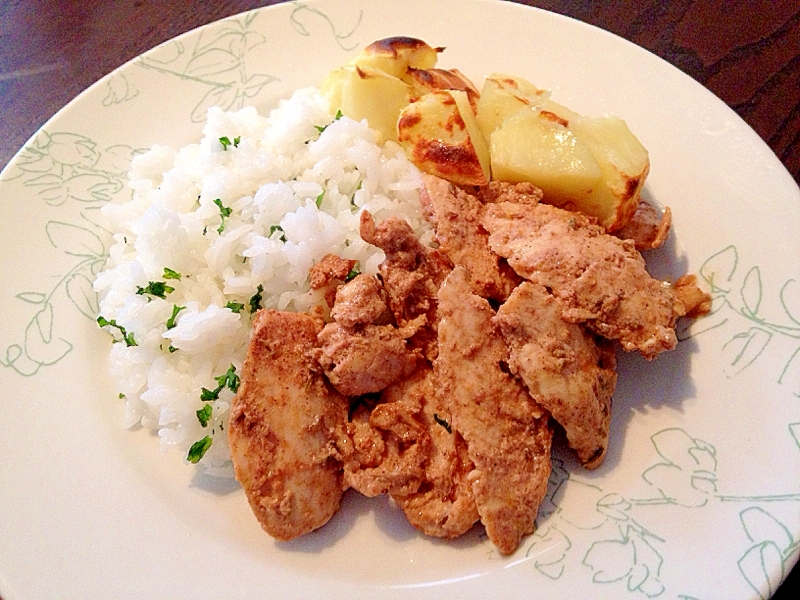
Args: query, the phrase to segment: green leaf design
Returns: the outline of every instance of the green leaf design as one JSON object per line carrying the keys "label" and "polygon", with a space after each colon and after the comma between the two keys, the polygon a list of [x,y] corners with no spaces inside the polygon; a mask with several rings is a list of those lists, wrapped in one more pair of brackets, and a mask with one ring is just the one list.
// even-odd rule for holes
{"label": "green leaf design", "polygon": [[41,311],[37,313],[29,323],[25,331],[25,355],[33,361],[41,365],[50,365],[56,363],[72,350],[72,345],[64,339],[53,336],[53,309],[51,304],[45,304]]}
{"label": "green leaf design", "polygon": [[753,327],[732,337],[723,347],[723,354],[727,364],[734,368],[728,372],[729,377],[737,374],[749,366],[762,354],[772,337],[771,333],[759,327]]}
{"label": "green leaf design", "polygon": [[95,233],[84,227],[68,223],[56,221],[50,221],[46,226],[46,233],[53,246],[67,254],[74,256],[101,259],[105,254],[105,247],[102,241]]}
{"label": "green leaf design", "polygon": [[772,597],[783,579],[784,572],[782,556],[777,546],[772,542],[764,542],[753,546],[741,557],[737,563],[740,571],[748,583],[761,599],[766,600]]}
{"label": "green leaf design", "polygon": [[233,83],[216,85],[207,92],[192,112],[190,120],[194,123],[201,123],[205,121],[209,107],[218,106],[224,110],[228,110],[235,102],[238,94],[236,86]]}
{"label": "green leaf design", "polygon": [[786,314],[793,323],[800,325],[800,287],[795,279],[789,279],[782,288],[779,295],[781,304]]}
{"label": "green leaf design", "polygon": [[629,575],[635,563],[635,550],[633,545],[629,542],[617,540],[605,540],[592,543],[582,562],[594,570],[592,580],[597,583],[608,583],[622,580]]}
{"label": "green leaf design", "polygon": [[740,289],[740,293],[745,307],[746,316],[751,317],[757,317],[762,299],[763,287],[759,268],[756,265],[749,270]]}
{"label": "green leaf design", "polygon": [[707,259],[700,268],[699,271],[701,278],[710,286],[712,293],[719,292],[724,292],[726,293],[730,291],[730,283],[738,265],[738,252],[734,246],[730,245]]}
{"label": "green leaf design", "polygon": [[207,77],[235,71],[240,65],[240,58],[229,51],[219,48],[210,48],[195,56],[189,63],[186,70],[187,74],[194,77]]}
{"label": "green leaf design", "polygon": [[749,540],[757,544],[765,542],[773,542],[783,555],[794,545],[794,540],[792,535],[787,527],[768,512],[759,507],[751,507],[740,512],[740,520]]}
{"label": "green leaf design", "polygon": [[92,280],[80,273],[78,273],[69,278],[66,284],[66,291],[67,295],[73,304],[82,314],[91,319],[94,320],[99,311],[97,296],[93,288]]}
{"label": "green leaf design", "polygon": [[47,295],[43,293],[39,292],[21,292],[23,293],[16,294],[15,297],[27,303],[36,305],[44,303],[47,299]]}

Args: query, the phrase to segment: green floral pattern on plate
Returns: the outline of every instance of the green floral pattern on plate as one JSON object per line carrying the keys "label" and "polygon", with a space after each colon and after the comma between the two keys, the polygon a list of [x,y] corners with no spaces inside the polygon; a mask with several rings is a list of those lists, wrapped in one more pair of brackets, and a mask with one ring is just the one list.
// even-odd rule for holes
{"label": "green floral pattern on plate", "polygon": [[[126,199],[125,173],[131,158],[155,141],[130,126],[121,133],[106,131],[158,96],[154,78],[165,78],[181,86],[180,116],[198,133],[210,105],[230,110],[275,99],[273,90],[287,76],[282,65],[264,59],[272,53],[270,29],[262,24],[264,11],[256,10],[208,26],[164,44],[102,80],[81,102],[85,109],[107,115],[104,125],[74,127],[67,117],[52,121],[27,144],[0,178],[0,207],[13,194],[24,199],[43,245],[38,250],[45,274],[17,278],[3,311],[12,324],[0,338],[0,376],[9,382],[43,376],[72,355],[89,352],[83,332],[93,327],[98,307],[91,282],[105,260],[110,237],[100,224],[96,211],[108,201]],[[591,477],[566,458],[555,456],[548,492],[534,533],[515,556],[531,572],[531,587],[548,582],[557,590],[576,581],[594,597],[707,599],[695,595],[680,574],[683,562],[690,559],[685,540],[670,530],[670,522],[701,520],[707,515],[726,514],[728,539],[736,557],[727,570],[758,598],[769,598],[800,553],[797,523],[800,512],[800,481],[784,477],[784,488],[756,494],[730,475],[731,464],[747,458],[716,450],[722,440],[695,436],[692,423],[656,427],[649,435],[649,446],[639,450],[648,463],[631,481],[616,482],[611,476]],[[719,378],[730,381],[747,380],[757,368],[768,373],[774,402],[796,405],[800,391],[800,288],[792,276],[772,290],[765,282],[781,276],[782,265],[744,266],[740,247],[730,244],[710,249],[696,273],[715,297],[712,314],[680,332],[682,345],[702,344],[705,352],[720,352]],[[292,2],[285,11],[283,26],[299,39],[322,46],[336,56],[337,65],[370,40],[367,21],[361,2],[330,15],[316,3]],[[797,464],[800,453],[800,420],[789,416],[773,436],[793,453],[789,462]],[[484,562],[501,560],[487,542]]]}

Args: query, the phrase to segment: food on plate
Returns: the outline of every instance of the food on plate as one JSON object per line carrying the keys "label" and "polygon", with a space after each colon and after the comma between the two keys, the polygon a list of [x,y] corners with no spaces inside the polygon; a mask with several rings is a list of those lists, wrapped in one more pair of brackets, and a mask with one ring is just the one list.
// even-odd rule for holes
{"label": "food on plate", "polygon": [[582,466],[593,470],[602,463],[608,449],[617,346],[650,359],[676,346],[675,325],[681,316],[698,317],[709,310],[709,298],[688,275],[671,284],[651,278],[639,250],[660,247],[670,231],[671,213],[660,214],[638,196],[649,166],[623,121],[580,117],[520,77],[489,76],[481,94],[460,71],[435,68],[440,50],[414,38],[389,38],[370,45],[349,64],[330,73],[321,89],[300,89],[265,117],[250,108],[228,113],[212,108],[200,142],[177,151],[157,146],[134,160],[130,171],[132,199],[102,209],[115,238],[107,264],[95,281],[100,307],[99,324],[112,333],[111,368],[127,407],[126,422],[156,430],[164,447],[176,446],[210,474],[237,477],[261,526],[276,539],[288,540],[323,527],[337,510],[348,488],[369,497],[387,494],[412,525],[426,534],[451,540],[480,522],[499,552],[510,555],[533,529],[547,486],[555,428],[561,428]]}
{"label": "food on plate", "polygon": [[[301,89],[264,116],[251,107],[231,112],[211,109],[200,141],[177,150],[158,145],[133,159],[129,174],[132,197],[105,205],[101,211],[114,237],[107,263],[95,280],[101,321],[117,342],[110,347],[110,373],[125,404],[124,425],[154,430],[163,448],[175,448],[210,474],[232,477],[226,427],[235,387],[226,373],[239,375],[252,329],[252,320],[260,308],[303,312],[328,305],[325,300],[352,271],[375,276],[384,252],[364,241],[359,234],[360,212],[365,207],[380,220],[400,215],[422,244],[430,244],[432,231],[419,209],[420,174],[396,144],[378,145],[376,134],[366,124],[344,117],[336,119],[319,90]],[[308,275],[314,266],[313,286]]]}
{"label": "food on plate", "polygon": [[397,138],[412,162],[425,172],[440,176],[460,185],[485,185],[490,179],[490,159],[488,147],[478,127],[473,111],[465,91],[455,90],[443,90],[430,92],[401,109],[397,123]]}
{"label": "food on plate", "polygon": [[473,465],[468,475],[477,509],[488,536],[502,554],[509,554],[516,550],[522,537],[533,532],[539,506],[544,497],[550,472],[550,452],[552,437],[548,414],[528,392],[523,382],[512,375],[502,366],[509,360],[506,345],[493,321],[495,314],[488,301],[472,292],[469,273],[462,266],[456,266],[442,283],[438,293],[440,320],[438,331],[439,352],[434,364],[434,373],[438,381],[437,391],[451,410],[453,435],[461,435],[466,442],[468,455]]}
{"label": "food on plate", "polygon": [[237,480],[242,484],[254,513],[266,531],[276,539],[287,540],[317,528],[326,523],[339,507],[343,491],[341,471],[332,458],[336,443],[345,427],[349,406],[347,399],[327,385],[318,368],[310,366],[309,351],[315,347],[321,327],[317,319],[308,314],[261,309],[253,320],[253,334],[241,371],[241,383],[229,418],[228,437]]}
{"label": "food on plate", "polygon": [[365,119],[386,139],[399,140],[413,162],[422,170],[462,185],[485,185],[490,179],[532,183],[544,191],[544,201],[595,217],[609,231],[618,231],[630,222],[638,206],[650,165],[648,152],[622,119],[614,116],[592,117],[581,115],[550,99],[550,93],[517,76],[495,72],[487,77],[480,92],[458,69],[446,70],[434,68],[442,49],[435,49],[418,40],[399,37],[376,41],[347,65],[330,73],[322,89],[335,107],[354,119]]}

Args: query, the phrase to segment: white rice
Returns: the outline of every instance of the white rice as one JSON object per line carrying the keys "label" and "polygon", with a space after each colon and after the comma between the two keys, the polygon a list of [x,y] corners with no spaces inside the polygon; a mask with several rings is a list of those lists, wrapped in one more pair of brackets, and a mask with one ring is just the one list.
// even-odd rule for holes
{"label": "white rice", "polygon": [[[216,390],[217,380],[232,364],[239,373],[248,342],[252,317],[248,303],[262,285],[262,307],[301,311],[324,303],[319,293],[309,290],[308,269],[329,252],[357,261],[361,272],[376,273],[384,253],[362,241],[358,233],[359,213],[366,208],[380,221],[392,215],[404,216],[424,242],[430,242],[431,232],[421,215],[418,195],[422,177],[396,144],[376,145],[376,134],[364,124],[344,117],[334,120],[318,89],[300,89],[264,118],[252,107],[229,113],[211,108],[201,141],[177,150],[158,145],[133,160],[130,171],[131,200],[107,205],[102,210],[114,239],[105,268],[95,279],[101,317],[118,325],[106,327],[119,342],[111,345],[110,372],[126,405],[125,426],[141,426],[157,431],[163,448],[177,447],[185,457],[192,444],[208,435],[214,441],[199,463],[211,474],[232,475],[225,427],[233,391],[224,387],[216,401],[201,401],[202,389]],[[164,299],[136,291],[152,282],[163,282],[174,288]],[[206,405],[213,407],[210,422],[203,428],[196,413]],[[124,343],[120,327],[133,336],[136,346]],[[164,279],[165,268],[180,273],[180,279]],[[230,301],[245,305],[238,313],[226,306]],[[171,329],[166,326],[176,307],[181,307]],[[232,212],[224,220],[217,200]],[[224,149],[220,137],[237,142]]]}

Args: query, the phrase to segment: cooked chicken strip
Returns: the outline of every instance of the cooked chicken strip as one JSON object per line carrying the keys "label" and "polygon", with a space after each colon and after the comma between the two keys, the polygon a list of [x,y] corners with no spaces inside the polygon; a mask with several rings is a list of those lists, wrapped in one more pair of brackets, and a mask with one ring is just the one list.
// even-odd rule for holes
{"label": "cooked chicken strip", "polygon": [[495,180],[477,190],[479,199],[485,204],[506,201],[510,202],[530,204],[534,205],[541,201],[544,195],[541,189],[528,182],[523,182],[515,183]]}
{"label": "cooked chicken strip", "polygon": [[677,318],[685,313],[685,308],[669,286],[651,277],[646,271],[644,260],[631,243],[606,234],[603,229],[588,217],[544,204],[536,205],[502,202],[488,205],[483,224],[490,233],[489,243],[493,250],[506,258],[519,275],[550,289],[561,304],[563,319],[575,323],[585,322],[588,327],[603,337],[618,340],[626,350],[638,349],[645,358],[652,359],[660,352],[673,349],[677,342],[674,328]]}
{"label": "cooked chicken strip", "polygon": [[389,305],[399,326],[403,327],[423,316],[426,320],[410,341],[432,360],[438,350],[436,339],[436,294],[440,284],[451,268],[449,260],[438,250],[427,248],[420,243],[409,224],[399,217],[391,217],[377,225],[369,211],[363,211],[360,218],[360,233],[363,240],[382,249],[386,257],[379,267]]}
{"label": "cooked chicken strip", "polygon": [[352,440],[354,451],[344,463],[345,480],[350,486],[366,496],[371,497],[386,493],[410,494],[417,491],[424,477],[424,467],[429,453],[430,437],[421,419],[422,408],[420,396],[412,392],[417,380],[413,376],[385,389],[376,405],[372,406],[366,401],[357,407],[348,426],[348,434]]}
{"label": "cooked chicken strip", "polygon": [[655,249],[663,245],[669,234],[672,218],[670,207],[665,208],[661,215],[654,207],[645,201],[641,199],[630,222],[620,230],[615,232],[615,236],[621,239],[630,239],[634,241],[635,247],[639,250]]}
{"label": "cooked chicken strip", "polygon": [[511,371],[525,382],[531,394],[565,429],[568,441],[585,467],[594,469],[602,463],[608,443],[612,398],[617,378],[615,352],[610,342],[597,338],[577,324],[568,323],[561,318],[561,309],[554,297],[541,285],[524,281],[498,310],[495,320],[509,347],[510,353],[508,363]]}
{"label": "cooked chicken strip", "polygon": [[324,525],[338,509],[343,491],[341,463],[336,459],[336,443],[344,434],[349,406],[348,399],[329,387],[317,364],[307,354],[315,346],[321,323],[307,314],[260,310],[254,320],[252,337],[241,372],[241,383],[231,407],[228,437],[236,478],[242,484],[252,509],[264,529],[276,539],[288,540]]}
{"label": "cooked chicken strip", "polygon": [[434,364],[440,395],[450,404],[453,428],[465,438],[474,467],[468,476],[480,516],[489,538],[504,555],[516,550],[523,536],[533,531],[538,508],[544,496],[550,471],[550,452],[552,433],[548,423],[549,414],[536,404],[523,385],[503,369],[502,363],[507,360],[507,348],[492,323],[493,311],[487,301],[471,293],[468,273],[461,267],[456,267],[439,289],[439,355]]}
{"label": "cooked chicken strip", "polygon": [[327,254],[309,270],[310,286],[313,289],[319,289],[327,285],[334,280],[344,281],[355,265],[357,261],[350,259],[344,259],[339,257],[334,254]]}
{"label": "cooked chicken strip", "polygon": [[341,393],[348,396],[356,396],[378,392],[399,379],[413,373],[421,357],[420,351],[408,347],[406,330],[387,325],[383,326],[366,325],[350,331],[337,323],[328,323],[317,337],[321,348],[314,353],[330,382]]}
{"label": "cooked chicken strip", "polygon": [[460,536],[467,531],[478,521],[479,517],[468,475],[474,467],[468,455],[466,443],[459,433],[453,430],[449,410],[443,406],[435,389],[433,371],[428,365],[419,369],[411,379],[387,389],[384,395],[397,394],[412,398],[418,398],[422,408],[419,416],[429,436],[422,480],[418,490],[409,494],[393,493],[392,498],[403,511],[411,524],[427,535],[449,539]]}
{"label": "cooked chicken strip", "polygon": [[374,275],[360,274],[336,290],[335,302],[331,312],[331,317],[338,323],[344,327],[351,328],[367,324],[383,324],[378,322],[389,310],[382,297],[382,287],[380,282]]}
{"label": "cooked chicken strip", "polygon": [[436,238],[441,250],[453,264],[465,267],[470,274],[473,291],[480,296],[497,300],[505,300],[519,281],[518,277],[499,256],[490,250],[488,244],[488,233],[483,227],[481,222],[485,208],[483,203],[474,195],[443,179],[429,174],[423,174],[424,188],[420,198],[425,217],[436,229]]}

